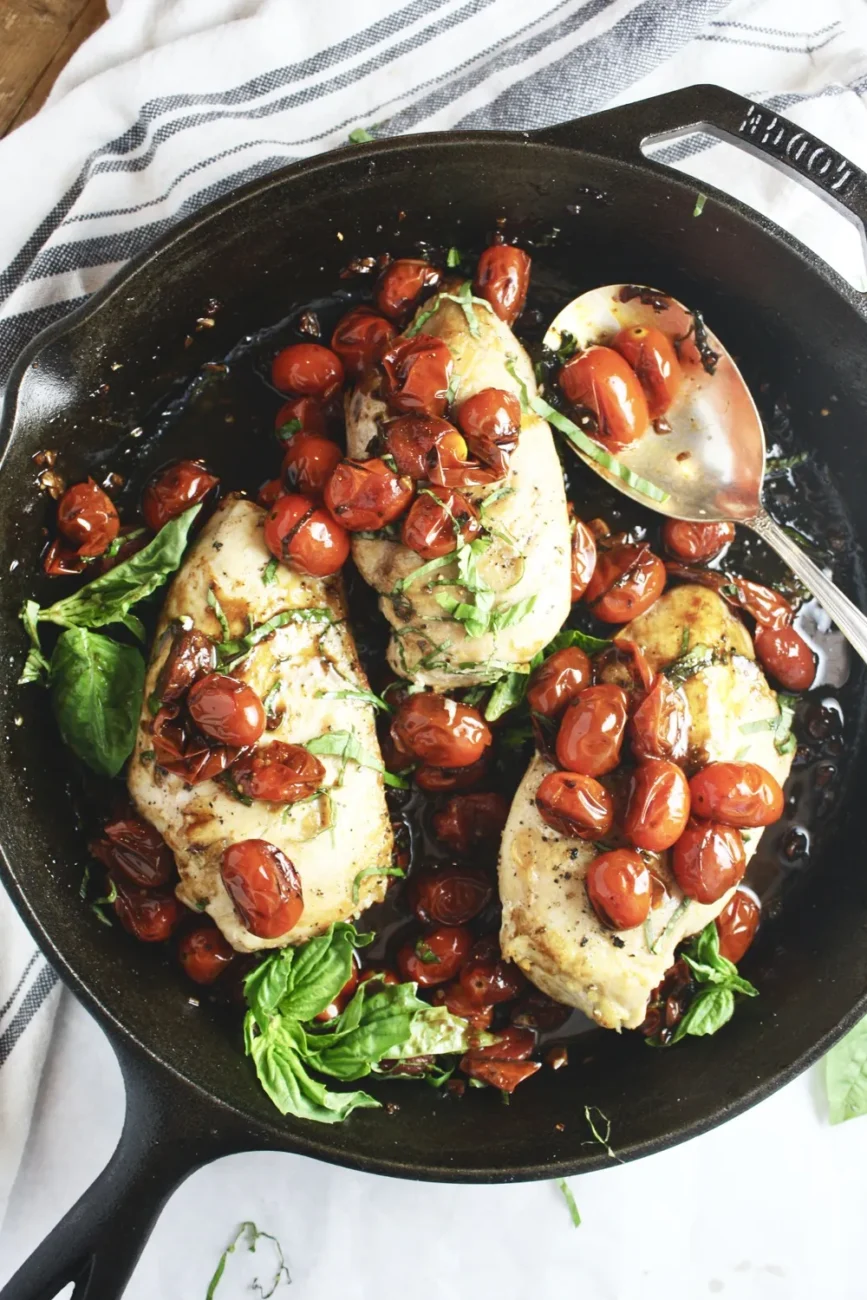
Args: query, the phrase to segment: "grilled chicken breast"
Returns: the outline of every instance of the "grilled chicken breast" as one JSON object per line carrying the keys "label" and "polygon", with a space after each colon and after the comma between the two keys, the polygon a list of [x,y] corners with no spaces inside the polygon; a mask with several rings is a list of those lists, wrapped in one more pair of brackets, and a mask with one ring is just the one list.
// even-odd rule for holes
{"label": "grilled chicken breast", "polygon": [[[485,489],[462,489],[464,495],[482,506],[482,522],[492,543],[477,566],[480,577],[495,593],[494,609],[502,615],[506,609],[532,597],[532,608],[521,618],[498,631],[470,636],[462,623],[448,618],[435,595],[444,592],[467,601],[465,588],[441,584],[457,575],[457,565],[441,568],[395,595],[395,589],[423,564],[419,556],[399,542],[353,537],[353,557],[363,577],[381,595],[380,608],[394,629],[387,657],[395,673],[443,691],[495,679],[505,670],[523,667],[558,632],[570,610],[570,535],[562,471],[548,424],[530,412],[522,415],[520,439],[504,480]],[[508,326],[482,305],[472,306],[478,331],[475,338],[461,305],[443,298],[433,313],[423,321],[423,332],[444,339],[452,354],[458,403],[486,388],[498,388],[520,396],[520,385],[506,367],[511,359],[530,396],[537,392],[531,362]],[[365,458],[388,417],[387,407],[367,381],[355,389],[347,404],[347,440],[350,457]],[[420,315],[430,311],[433,299],[420,308]],[[497,494],[488,507],[483,501]]]}
{"label": "grilled chicken breast", "polygon": [[[698,932],[723,910],[733,890],[711,906],[685,901],[669,867],[669,853],[643,855],[667,892],[663,902],[652,911],[646,926],[615,934],[600,923],[588,900],[583,879],[597,852],[592,844],[560,835],[543,821],[535,805],[536,789],[553,766],[536,754],[516,794],[501,844],[499,879],[503,910],[501,945],[504,955],[514,960],[540,989],[562,1002],[577,1007],[601,1026],[616,1029],[638,1027],[644,1018],[649,996],[672,964],[675,947],[686,937]],[[621,630],[620,636],[638,642],[655,672],[681,657],[686,628],[690,647],[704,646],[714,653],[714,661],[701,668],[681,684],[689,705],[689,765],[697,767],[713,761],[748,760],[762,765],[783,784],[791,767],[791,757],[778,754],[771,729],[749,730],[749,724],[778,717],[778,702],[755,661],[751,637],[718,594],[692,584],[671,588],[646,613]],[[755,851],[762,831],[743,832],[748,859]],[[610,783],[618,808],[616,782]]]}
{"label": "grilled chicken breast", "polygon": [[[267,699],[272,725],[259,742],[263,745],[275,740],[299,744],[331,732],[350,733],[374,764],[382,764],[371,705],[354,693],[368,688],[348,627],[340,579],[324,581],[303,576],[280,564],[269,583],[262,580],[271,557],[263,541],[264,510],[245,498],[229,497],[210,519],[171,586],[160,619],[146,680],[145,700],[129,777],[129,790],[140,814],[155,825],[175,854],[181,880],[176,893],[187,906],[210,913],[233,947],[243,952],[300,943],[324,931],[332,922],[352,917],[384,895],[388,879],[375,873],[391,863],[392,835],[381,773],[374,768],[319,755],[326,769],[322,797],[289,805],[239,801],[225,784],[211,779],[195,786],[153,764],[149,699],[172,638],[163,634],[176,622],[185,619],[220,642],[224,634],[208,593],[212,593],[226,616],[233,639],[287,610],[299,611],[299,618],[280,627],[256,645],[232,673]],[[244,926],[220,877],[222,853],[229,844],[250,838],[265,839],[287,853],[300,876],[305,904],[300,923],[288,934],[272,939],[257,938]],[[361,871],[370,873],[358,880],[356,903],[352,886]],[[310,615],[304,611],[324,611],[331,621]]]}

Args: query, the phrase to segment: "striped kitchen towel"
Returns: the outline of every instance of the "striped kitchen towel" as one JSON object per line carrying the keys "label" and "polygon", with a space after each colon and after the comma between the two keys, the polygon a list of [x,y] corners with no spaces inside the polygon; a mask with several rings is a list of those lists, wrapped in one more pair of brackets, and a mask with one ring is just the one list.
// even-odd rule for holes
{"label": "striped kitchen towel", "polygon": [[[534,128],[698,81],[719,82],[786,113],[867,168],[867,10],[862,0],[676,0],[365,0],[328,6],[305,0],[110,0],[111,20],[73,57],[41,113],[0,143],[0,389],[20,348],[43,327],[59,319],[184,216],[246,181],[300,158],[345,144],[352,129],[365,126],[380,135],[454,128]],[[23,1147],[57,1007],[56,978],[36,951],[4,895],[0,898],[0,1213],[2,1217]],[[740,196],[787,226],[855,281],[865,274],[856,232],[772,169],[703,136],[665,144],[659,156]]]}

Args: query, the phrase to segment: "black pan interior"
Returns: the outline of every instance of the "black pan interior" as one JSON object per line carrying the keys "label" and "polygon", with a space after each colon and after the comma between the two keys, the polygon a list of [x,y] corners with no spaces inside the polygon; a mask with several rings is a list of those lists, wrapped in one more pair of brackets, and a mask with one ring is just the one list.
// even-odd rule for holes
{"label": "black pan interior", "polygon": [[[94,1008],[181,1076],[243,1117],[253,1144],[283,1145],[384,1172],[459,1179],[522,1178],[590,1168],[605,1156],[587,1143],[583,1105],[597,1105],[612,1121],[612,1144],[624,1155],[639,1155],[704,1129],[773,1089],[820,1051],[841,1020],[853,1018],[867,987],[867,881],[861,868],[857,794],[865,775],[860,664],[845,692],[845,771],[821,815],[807,869],[790,874],[786,899],[743,968],[762,996],[740,1007],[726,1032],[667,1051],[650,1051],[637,1035],[588,1034],[573,1048],[568,1069],[544,1072],[503,1106],[495,1093],[451,1100],[428,1088],[395,1082],[380,1089],[389,1110],[358,1112],[347,1125],[328,1130],[279,1118],[261,1093],[242,1054],[239,1013],[232,1029],[189,1002],[189,991],[167,960],[97,922],[78,899],[88,828],[81,822],[80,779],[62,750],[41,692],[13,686],[26,645],[16,614],[25,597],[49,595],[36,567],[51,506],[35,486],[34,453],[56,447],[68,479],[115,470],[133,478],[182,453],[204,454],[229,483],[253,487],[273,472],[272,405],[263,400],[254,357],[291,333],[291,317],[299,305],[360,283],[339,275],[354,256],[414,251],[420,242],[480,249],[497,227],[533,243],[537,306],[556,305],[591,285],[623,280],[657,285],[704,312],[771,409],[776,398],[788,399],[796,444],[817,453],[816,497],[843,540],[840,578],[862,607],[867,461],[859,436],[867,403],[867,325],[853,305],[784,238],[714,200],[694,219],[695,187],[662,170],[510,138],[476,135],[354,151],[259,185],[172,241],[67,330],[57,332],[24,371],[0,478],[0,648],[6,668],[0,702],[1,835],[10,877],[45,946]],[[238,385],[219,367],[241,350]],[[248,385],[250,403],[235,402]]]}

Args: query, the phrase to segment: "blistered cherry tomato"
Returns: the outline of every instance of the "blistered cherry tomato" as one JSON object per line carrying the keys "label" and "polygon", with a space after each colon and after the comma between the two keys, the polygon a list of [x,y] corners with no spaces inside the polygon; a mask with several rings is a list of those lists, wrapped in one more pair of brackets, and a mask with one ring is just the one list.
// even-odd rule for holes
{"label": "blistered cherry tomato", "polygon": [[441,272],[429,263],[420,259],[396,259],[385,268],[376,287],[374,298],[378,310],[392,321],[402,326],[408,322],[424,294],[436,288],[442,279]]}
{"label": "blistered cherry tomato", "polygon": [[613,643],[594,657],[593,668],[596,682],[620,686],[630,695],[630,708],[634,709],[654,685],[655,675],[641,646],[634,641],[620,635]]}
{"label": "blistered cherry tomato", "polygon": [[451,926],[464,925],[478,914],[492,897],[492,883],[484,873],[469,867],[451,866],[416,874],[411,878],[409,893],[412,908],[421,923],[428,926],[437,924]]}
{"label": "blistered cherry tomato", "polygon": [[217,659],[215,645],[211,638],[195,628],[188,630],[180,629],[174,635],[167,655],[159,671],[152,696],[162,705],[173,703],[186,693],[196,680],[215,669]]}
{"label": "blistered cherry tomato", "polygon": [[531,675],[527,691],[527,699],[530,709],[535,713],[553,719],[560,717],[568,705],[576,699],[592,680],[592,668],[587,654],[575,645],[554,652]]}
{"label": "blistered cherry tomato", "polygon": [[613,823],[613,802],[607,790],[594,778],[571,772],[556,771],[547,774],[539,785],[536,796],[536,804],[541,817],[551,827],[566,837],[593,840],[607,834]]}
{"label": "blistered cherry tomato", "polygon": [[716,920],[721,955],[736,964],[741,960],[753,941],[760,919],[760,905],[752,894],[738,888]]}
{"label": "blistered cherry tomato", "polygon": [[263,534],[265,543],[272,555],[302,572],[317,577],[325,577],[337,572],[345,562],[350,552],[349,534],[331,515],[326,509],[318,507],[313,499],[299,494],[287,494],[278,499],[266,520]]}
{"label": "blistered cherry tomato", "polygon": [[688,747],[689,725],[687,705],[683,691],[675,687],[664,675],[659,674],[649,692],[632,715],[630,726],[632,753],[638,759],[666,759],[680,761],[686,756]]}
{"label": "blistered cherry tomato", "polygon": [[293,863],[278,847],[263,839],[248,839],[229,846],[223,853],[221,868],[222,880],[243,923],[256,937],[268,939],[281,937],[295,927],[303,913],[303,897],[301,883]]}
{"label": "blistered cherry tomato", "polygon": [[735,525],[729,522],[695,522],[673,519],[669,519],[664,524],[662,530],[662,539],[666,551],[675,558],[687,562],[704,563],[716,557],[725,547],[733,542],[735,537]]}
{"label": "blistered cherry tomato", "polygon": [[535,1048],[535,1036],[531,1031],[512,1026],[499,1033],[497,1042],[484,1048],[472,1048],[462,1057],[459,1067],[467,1075],[510,1095],[519,1084],[542,1068],[540,1063],[526,1060]]}
{"label": "blistered cherry tomato", "polygon": [[663,759],[650,759],[639,765],[631,777],[624,831],[629,840],[638,848],[655,852],[665,851],[679,839],[688,821],[690,808],[690,795],[688,782],[681,768],[674,763]]}
{"label": "blistered cherry tomato", "polygon": [[643,924],[650,912],[651,894],[650,873],[638,853],[628,849],[617,849],[600,855],[593,860],[588,869],[585,881],[588,896],[592,906],[603,924],[614,930],[628,930]]}
{"label": "blistered cherry tomato", "polygon": [[549,1032],[559,1028],[566,1022],[572,1013],[572,1008],[558,1002],[530,986],[529,990],[510,1010],[510,1021],[515,1027],[527,1028],[542,1032]]}
{"label": "blistered cherry tomato", "polygon": [[106,493],[90,478],[84,482],[73,485],[65,491],[58,504],[57,524],[59,532],[81,557],[94,557],[102,554],[116,538],[120,530],[120,522],[116,508]]}
{"label": "blistered cherry tomato", "polygon": [[115,878],[114,882],[118,893],[113,905],[122,926],[139,941],[151,943],[164,942],[170,938],[182,919],[182,907],[172,891],[147,891],[128,884]]}
{"label": "blistered cherry tomato", "polygon": [[155,827],[140,818],[119,818],[104,827],[104,837],[90,844],[90,852],[114,875],[118,870],[134,885],[148,890],[166,885],[175,874],[175,861],[171,851]]}
{"label": "blistered cherry tomato", "polygon": [[202,985],[212,984],[225,970],[234,957],[234,951],[213,922],[201,922],[182,936],[178,945],[178,956],[185,973],[196,983]]}
{"label": "blistered cherry tomato", "polygon": [[281,478],[277,478],[266,481],[258,491],[256,500],[259,505],[270,511],[276,503],[277,499],[284,494],[285,490],[283,482]]}
{"label": "blistered cherry tomato", "polygon": [[697,816],[739,828],[755,828],[769,825],[779,820],[784,810],[784,797],[782,789],[774,776],[758,764],[750,762],[718,762],[707,765],[690,780],[690,793],[693,813]]}
{"label": "blistered cherry tomato", "polygon": [[524,308],[529,286],[531,257],[521,249],[511,245],[495,244],[484,250],[479,259],[472,291],[488,302],[496,315],[508,325],[512,325]]}
{"label": "blistered cherry tomato", "polygon": [[498,844],[508,816],[508,803],[499,793],[476,793],[455,796],[439,811],[434,814],[433,827],[436,837],[445,843],[458,855],[467,856],[489,846]]}
{"label": "blistered cherry tomato", "polygon": [[158,532],[169,521],[178,517],[191,507],[201,502],[219,482],[218,478],[208,472],[199,461],[182,460],[162,471],[147,484],[142,497],[142,510],[146,523],[154,532]]}
{"label": "blistered cherry tomato", "polygon": [[628,714],[628,697],[621,687],[603,684],[587,688],[567,707],[557,735],[556,751],[559,764],[568,771],[589,776],[598,776],[613,770],[619,763],[621,747]]}
{"label": "blistered cherry tomato", "polygon": [[[325,436],[327,432],[327,419],[325,409],[322,403],[310,397],[303,396],[291,398],[281,406],[275,418],[275,428],[284,440],[297,432],[302,432]],[[296,426],[289,431],[285,429],[287,425]]]}
{"label": "blistered cherry tomato", "polygon": [[794,612],[790,603],[779,593],[767,587],[735,575],[669,561],[665,567],[670,576],[699,584],[717,591],[730,605],[745,610],[763,627],[781,628],[791,623]]}
{"label": "blistered cherry tomato", "polygon": [[245,747],[255,744],[264,731],[266,719],[263,705],[258,695],[249,685],[225,674],[211,673],[195,682],[187,695],[187,707],[192,718],[202,732],[222,744],[237,747]]}
{"label": "blistered cherry tomato", "polygon": [[816,673],[816,659],[812,650],[796,630],[790,627],[771,628],[758,626],[754,642],[757,656],[765,669],[785,690],[798,692],[811,689]]}
{"label": "blistered cherry tomato", "polygon": [[473,1030],[483,1031],[489,1029],[493,1016],[493,1006],[476,1006],[470,1001],[460,983],[456,982],[452,984],[436,987],[432,1000],[434,1005],[443,1006],[452,1014],[466,1019]]}
{"label": "blistered cherry tomato", "polygon": [[154,718],[152,726],[152,740],[155,764],[181,777],[189,784],[195,785],[216,777],[226,770],[238,757],[239,751],[236,747],[218,744],[198,731],[193,725],[181,702],[177,701],[161,707]]}
{"label": "blistered cherry tomato", "polygon": [[354,308],[338,322],[331,339],[331,348],[340,358],[347,376],[358,379],[371,367],[378,362],[396,333],[395,325],[364,305]]}
{"label": "blistered cherry tomato", "polygon": [[412,499],[413,491],[410,481],[395,474],[384,460],[376,458],[365,460],[344,460],[337,465],[328,482],[325,491],[325,504],[334,518],[349,531],[375,531],[394,521],[404,512]]}
{"label": "blistered cherry tomato", "polygon": [[591,412],[596,421],[596,435],[614,446],[624,446],[640,438],[647,429],[650,419],[645,395],[635,373],[621,355],[608,347],[594,346],[569,358],[558,374],[558,382],[568,401]]}
{"label": "blistered cherry tomato", "polygon": [[487,777],[490,764],[490,750],[486,749],[481,758],[470,764],[464,766],[452,767],[429,765],[421,765],[415,770],[414,777],[418,787],[428,793],[436,794],[459,790],[463,791],[471,789]]}
{"label": "blistered cherry tomato", "polygon": [[491,743],[491,732],[477,709],[431,691],[411,695],[400,705],[391,725],[392,738],[401,752],[424,763],[439,767],[464,767],[476,762]]}
{"label": "blistered cherry tomato", "polygon": [[257,748],[251,753],[241,758],[233,767],[232,775],[237,788],[247,797],[274,803],[289,804],[314,794],[320,787],[325,775],[325,766],[303,746],[274,741]]}
{"label": "blistered cherry tomato", "polygon": [[313,434],[301,432],[295,434],[288,442],[281,469],[282,478],[287,490],[317,496],[322,494],[332,474],[341,461],[342,453],[337,444],[328,438]]}
{"label": "blistered cherry tomato", "polygon": [[482,1006],[494,1005],[513,1000],[526,988],[526,979],[517,966],[499,956],[498,949],[492,956],[484,951],[485,941],[475,947],[483,951],[474,951],[461,970],[459,982],[471,1005]]}
{"label": "blistered cherry tomato", "polygon": [[410,338],[398,338],[384,354],[381,361],[384,377],[384,394],[392,410],[399,413],[418,413],[441,416],[445,413],[449,398],[449,386],[453,365],[453,359],[447,344],[440,338],[420,333]]}
{"label": "blistered cherry tomato", "polygon": [[46,575],[51,577],[76,575],[84,571],[88,567],[87,560],[79,555],[77,549],[64,542],[62,538],[58,537],[51,542],[43,557],[43,569]]}
{"label": "blistered cherry tomato", "polygon": [[583,596],[593,576],[597,558],[596,539],[586,523],[574,516],[574,509],[569,502],[571,541],[571,598],[573,603]]}
{"label": "blistered cherry tomato", "polygon": [[645,394],[650,418],[655,419],[665,414],[676,396],[682,381],[682,371],[672,342],[657,328],[638,325],[621,330],[612,342],[612,346],[627,362],[635,373]]}
{"label": "blistered cherry tomato", "polygon": [[441,488],[431,488],[417,496],[403,522],[401,536],[402,543],[427,561],[447,554],[457,548],[456,524],[463,542],[472,541],[480,532],[478,513],[474,506],[461,494]]}
{"label": "blistered cherry tomato", "polygon": [[713,904],[742,879],[746,866],[745,850],[739,830],[723,823],[692,819],[673,848],[671,859],[672,870],[680,888],[686,896],[704,904]]}
{"label": "blistered cherry tomato", "polygon": [[585,591],[585,599],[595,615],[602,621],[616,623],[630,621],[648,610],[665,588],[666,566],[644,543],[629,543],[623,542],[599,552],[593,576]]}
{"label": "blistered cherry tomato", "polygon": [[273,360],[271,374],[273,384],[278,390],[298,396],[307,396],[326,402],[340,389],[344,381],[343,366],[338,356],[328,348],[316,343],[296,343],[282,350]]}
{"label": "blistered cherry tomato", "polygon": [[313,1018],[317,1021],[324,1023],[336,1018],[346,1007],[354,994],[360,981],[360,967],[357,953],[353,953],[349,978],[329,1004]]}
{"label": "blistered cherry tomato", "polygon": [[414,981],[423,988],[448,981],[456,975],[469,954],[472,944],[472,933],[463,926],[442,926],[404,945],[397,953],[397,964],[404,981]]}
{"label": "blistered cherry tomato", "polygon": [[506,474],[511,456],[518,444],[521,424],[521,410],[519,401],[512,393],[496,388],[488,388],[479,391],[461,403],[457,411],[457,421],[465,438],[470,454],[486,465],[496,470],[500,476]]}
{"label": "blistered cherry tomato", "polygon": [[444,471],[460,469],[467,462],[468,450],[464,438],[450,422],[440,417],[424,415],[404,415],[387,424],[386,441],[389,453],[393,456],[399,473],[415,480],[429,480],[440,485],[445,485]]}

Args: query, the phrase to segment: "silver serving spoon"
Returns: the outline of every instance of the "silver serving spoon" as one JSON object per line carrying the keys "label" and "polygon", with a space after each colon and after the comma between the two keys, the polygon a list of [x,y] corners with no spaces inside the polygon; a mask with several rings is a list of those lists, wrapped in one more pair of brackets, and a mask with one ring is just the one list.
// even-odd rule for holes
{"label": "silver serving spoon", "polygon": [[[650,429],[638,440],[613,452],[617,462],[629,472],[626,479],[572,444],[578,455],[608,482],[633,499],[668,516],[689,521],[730,521],[748,526],[761,536],[781,557],[819,602],[860,656],[867,662],[867,618],[766,512],[761,499],[766,453],[763,426],[747,385],[730,355],[712,332],[704,327],[702,341],[716,356],[715,363],[706,351],[707,369],[692,341],[679,349],[684,382],[665,416],[667,432]],[[608,344],[621,329],[636,326],[657,328],[670,338],[695,338],[696,320],[679,301],[645,286],[609,285],[585,292],[562,309],[548,329],[544,342],[552,351],[559,351],[570,334],[581,350],[595,344]],[[641,488],[640,479],[660,490],[654,497]]]}

